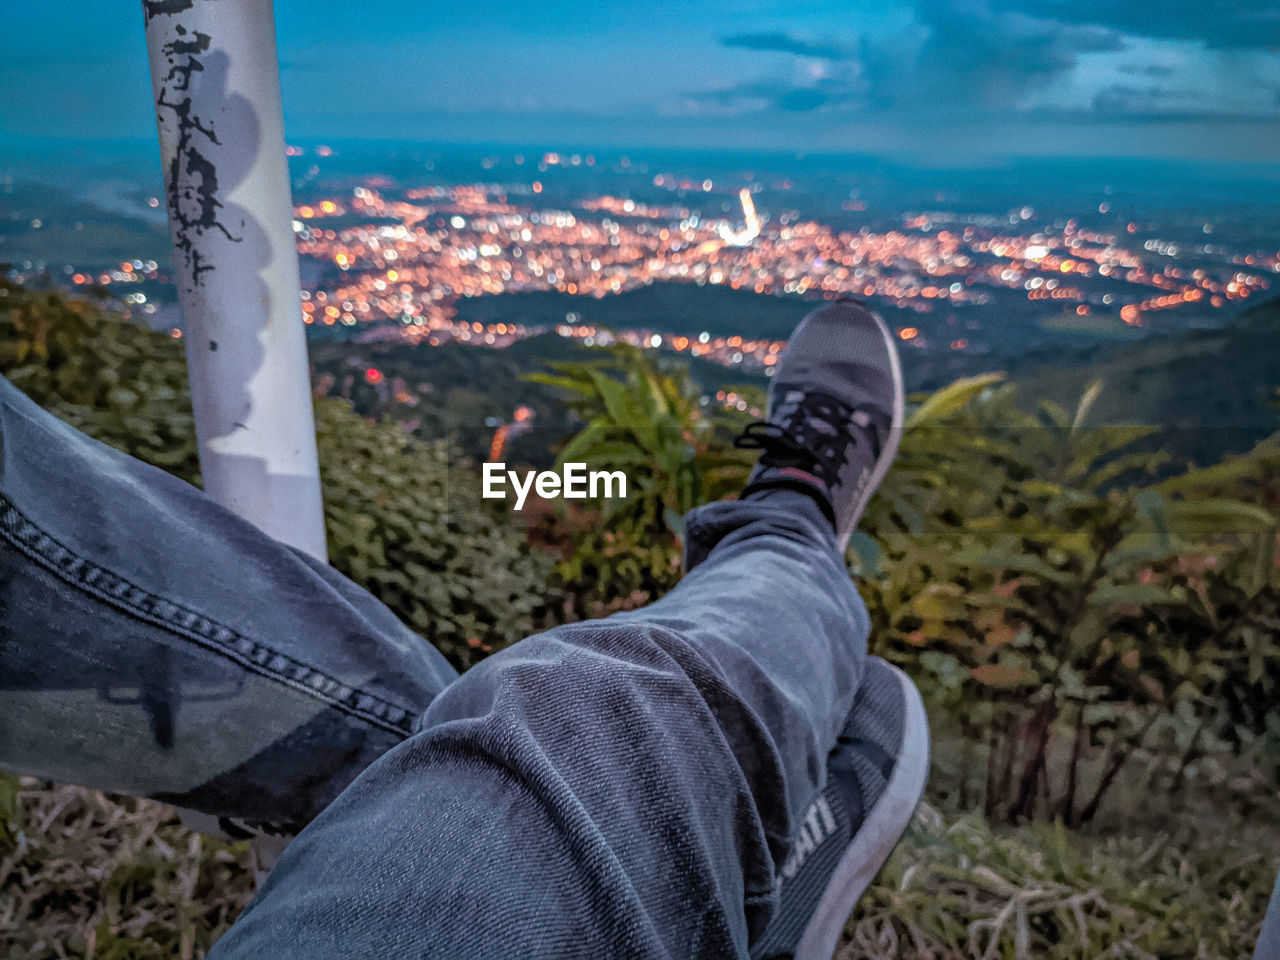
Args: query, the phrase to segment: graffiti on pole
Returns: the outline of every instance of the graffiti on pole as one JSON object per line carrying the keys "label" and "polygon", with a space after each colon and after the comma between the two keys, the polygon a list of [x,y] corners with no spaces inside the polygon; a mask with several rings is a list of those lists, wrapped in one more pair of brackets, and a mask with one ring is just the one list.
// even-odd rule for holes
{"label": "graffiti on pole", "polygon": [[[168,66],[156,102],[158,123],[163,127],[167,122],[175,125],[176,147],[170,160],[166,186],[175,246],[182,258],[188,292],[200,286],[203,274],[214,268],[201,251],[199,242],[208,232],[216,231],[232,242],[241,242],[242,237],[234,235],[222,219],[223,204],[220,198],[217,166],[210,157],[211,148],[222,146],[212,121],[201,116],[192,87],[193,77],[205,71],[211,40],[208,34],[176,25],[173,38],[162,47]],[[196,0],[145,0],[144,7],[148,24],[154,16],[171,15],[191,9]]]}
{"label": "graffiti on pole", "polygon": [[190,10],[193,6],[196,0],[144,0],[143,6],[147,24],[155,17],[162,15],[171,15]]}

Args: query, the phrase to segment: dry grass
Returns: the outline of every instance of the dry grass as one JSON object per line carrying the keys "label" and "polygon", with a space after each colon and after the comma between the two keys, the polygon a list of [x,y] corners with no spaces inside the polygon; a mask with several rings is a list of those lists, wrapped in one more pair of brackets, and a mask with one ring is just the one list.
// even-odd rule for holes
{"label": "dry grass", "polygon": [[901,957],[928,960],[1056,960],[1107,956],[1127,960],[1238,958],[1249,955],[1257,937],[1276,868],[1276,823],[1231,824],[1216,816],[1191,817],[1169,832],[1138,831],[1105,837],[1069,832],[1054,824],[993,830],[978,816],[943,817],[926,806],[869,892],[845,931],[849,939],[836,960]]}
{"label": "dry grass", "polygon": [[247,844],[230,845],[192,833],[182,826],[171,807],[150,801],[106,795],[68,785],[45,789],[25,777],[15,793],[13,777],[0,782],[11,815],[0,839],[0,955],[13,960],[76,957],[116,960],[143,958],[199,958],[236,917],[252,893]]}
{"label": "dry grass", "polygon": [[[1222,817],[1186,816],[1173,831],[1146,830],[1104,837],[1070,833],[1048,824],[995,830],[973,815],[943,815],[926,806],[852,919],[837,960],[896,958],[913,960],[1019,960],[1026,958],[1237,958],[1247,955],[1256,936],[1273,876],[1277,822],[1267,816],[1250,825],[1228,824]],[[72,787],[51,787],[0,776],[0,955],[15,960],[43,958],[199,958],[229,925],[251,895],[248,846],[225,844],[186,831],[169,806]]]}

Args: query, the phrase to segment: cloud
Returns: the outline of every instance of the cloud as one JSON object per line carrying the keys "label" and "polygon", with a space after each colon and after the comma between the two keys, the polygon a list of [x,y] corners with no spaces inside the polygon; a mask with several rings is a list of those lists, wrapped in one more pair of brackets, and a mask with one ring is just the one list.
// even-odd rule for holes
{"label": "cloud", "polygon": [[1123,39],[1119,32],[1091,25],[1067,24],[1020,12],[994,9],[991,0],[931,0],[918,5],[914,22],[899,35],[877,43],[864,43],[862,61],[875,103],[888,108],[933,105],[936,109],[971,108],[998,110],[1023,108],[1027,96],[1074,69],[1082,55],[1123,50]]}
{"label": "cloud", "polygon": [[782,79],[763,79],[749,81],[725,88],[686,94],[683,112],[697,114],[705,113],[738,114],[774,110],[796,113],[812,112],[821,108],[860,106],[865,105],[865,89],[855,75],[827,76],[803,83]]}
{"label": "cloud", "polygon": [[[808,65],[807,76],[798,69],[686,96],[685,111],[727,114],[810,112],[894,116],[907,123],[979,122],[984,117],[1095,117],[1108,122],[1122,118],[1246,118],[1275,116],[1271,92],[1280,76],[1280,57],[1264,45],[1280,45],[1280,1],[1266,0],[1240,14],[1236,0],[1161,0],[1158,12],[1152,0],[1043,0],[915,0],[891,29],[871,29],[859,36],[833,34],[818,42],[782,32],[743,33],[723,39],[724,46],[791,55]],[[1177,40],[1194,36],[1209,47]],[[1247,41],[1259,49],[1243,49]]]}
{"label": "cloud", "polygon": [[1093,104],[1094,111],[1104,114],[1117,114],[1125,116],[1167,116],[1173,113],[1187,113],[1203,98],[1201,92],[1185,89],[1175,89],[1154,85],[1143,86],[1139,85],[1117,84],[1107,88],[1096,95]]}
{"label": "cloud", "polygon": [[1138,64],[1126,65],[1120,68],[1122,72],[1132,75],[1163,79],[1172,76],[1176,73],[1176,68],[1170,64],[1149,63],[1147,64]]}
{"label": "cloud", "polygon": [[1280,105],[1280,91],[1253,90],[1247,95],[1225,100],[1214,91],[1208,91],[1201,87],[1181,87],[1153,84],[1146,85],[1120,83],[1104,88],[1093,98],[1093,115],[1099,119],[1113,119],[1134,121],[1173,120],[1219,121],[1229,119],[1237,121],[1273,124],[1279,119],[1277,109]]}
{"label": "cloud", "polygon": [[839,60],[849,58],[849,52],[841,47],[829,44],[813,43],[783,32],[764,32],[733,35],[722,39],[721,43],[725,46],[758,51],[787,53],[795,56],[820,59]]}
{"label": "cloud", "polygon": [[[1034,7],[1038,16],[1052,19],[1064,25],[1088,25],[1136,36],[1201,42],[1210,48],[1274,48],[1280,45],[1280,4],[1272,0],[1038,0]],[[1003,12],[1015,12],[1027,6],[1026,0],[995,0],[996,9]]]}
{"label": "cloud", "polygon": [[933,114],[976,109],[1005,110],[1021,108],[1027,95],[1072,69],[1082,54],[1122,49],[1122,38],[1117,32],[1092,25],[1068,24],[992,7],[993,0],[922,0],[912,11],[912,20],[895,32],[857,38],[851,43],[812,42],[784,32],[743,33],[722,39],[724,46],[824,60],[824,76],[802,80],[752,80],[726,89],[690,94],[687,102],[745,112],[749,109],[807,111],[838,106],[902,109]]}

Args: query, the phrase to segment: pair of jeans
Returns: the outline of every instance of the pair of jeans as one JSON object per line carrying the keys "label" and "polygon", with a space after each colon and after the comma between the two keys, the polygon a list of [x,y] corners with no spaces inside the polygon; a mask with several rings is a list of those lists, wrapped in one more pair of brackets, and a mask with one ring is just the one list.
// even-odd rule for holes
{"label": "pair of jeans", "polygon": [[744,957],[773,910],[775,867],[825,775],[825,760],[851,707],[864,664],[868,618],[820,509],[808,496],[790,491],[698,508],[686,520],[691,570],[670,594],[643,610],[557,628],[521,641],[461,675],[371,596],[331,569],[274,541],[183,482],[96,443],[54,419],[0,378],[0,767],[160,799],[216,816],[301,829],[243,916],[214,948],[213,957]]}

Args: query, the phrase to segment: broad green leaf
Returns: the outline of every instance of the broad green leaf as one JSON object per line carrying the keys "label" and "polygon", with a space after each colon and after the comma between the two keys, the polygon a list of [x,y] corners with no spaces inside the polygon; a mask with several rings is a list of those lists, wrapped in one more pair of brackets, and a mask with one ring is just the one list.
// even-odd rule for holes
{"label": "broad green leaf", "polygon": [[1236,500],[1224,499],[1208,499],[1204,500],[1181,500],[1168,503],[1165,509],[1165,514],[1172,529],[1188,536],[1232,533],[1267,532],[1277,523],[1277,518],[1260,506]]}
{"label": "broad green leaf", "polygon": [[1005,570],[1026,573],[1041,577],[1055,583],[1068,584],[1074,581],[1073,575],[1055,568],[1034,554],[1018,553],[1002,549],[993,549],[979,552],[965,551],[958,553],[956,559],[994,570]]}
{"label": "broad green leaf", "polygon": [[525,381],[554,387],[589,396],[595,394],[594,386],[591,382],[569,377],[538,373],[531,373],[520,377]]}
{"label": "broad green leaf", "polygon": [[1006,375],[1002,373],[989,373],[959,380],[931,394],[920,407],[916,409],[906,423],[906,429],[911,430],[921,426],[939,421],[967,406],[971,401],[989,387],[1004,380]]}
{"label": "broad green leaf", "polygon": [[881,572],[882,551],[874,539],[862,530],[858,529],[851,535],[849,545],[856,555],[860,567],[864,576],[873,577],[879,576]]}
{"label": "broad green leaf", "polygon": [[1260,473],[1259,464],[1246,457],[1229,459],[1209,467],[1194,469],[1163,481],[1153,488],[1166,495],[1192,491],[1199,488],[1224,486],[1257,477]]}
{"label": "broad green leaf", "polygon": [[1110,424],[1083,431],[1072,438],[1070,451],[1071,461],[1065,473],[1066,479],[1079,480],[1089,473],[1099,461],[1146,437],[1158,432],[1158,427],[1141,424]]}
{"label": "broad green leaf", "polygon": [[1171,457],[1164,450],[1156,453],[1145,453],[1131,454],[1119,457],[1104,464],[1088,475],[1083,484],[1087,489],[1096,490],[1129,473],[1139,471],[1150,473],[1160,466],[1170,461]]}
{"label": "broad green leaf", "polygon": [[586,452],[609,436],[613,428],[607,421],[598,419],[591,422],[570,440],[561,451],[556,462],[560,466],[567,462],[575,462],[583,460]]}

